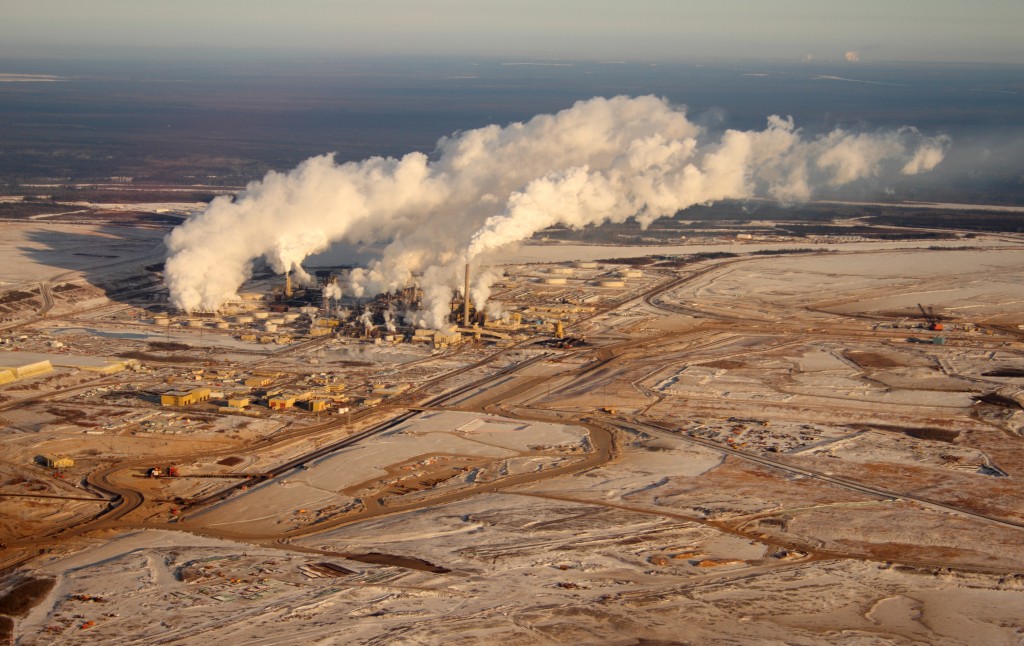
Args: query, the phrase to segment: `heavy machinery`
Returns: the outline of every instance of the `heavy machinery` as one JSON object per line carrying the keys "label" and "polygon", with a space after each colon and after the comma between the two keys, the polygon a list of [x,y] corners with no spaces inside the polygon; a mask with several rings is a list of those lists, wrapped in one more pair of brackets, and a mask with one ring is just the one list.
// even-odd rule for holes
{"label": "heavy machinery", "polygon": [[918,307],[927,323],[928,329],[935,331],[942,331],[944,328],[941,316],[935,313],[934,309],[930,305],[927,309],[919,302]]}
{"label": "heavy machinery", "polygon": [[152,478],[173,477],[179,477],[179,471],[177,467],[172,465],[162,469],[159,467],[151,467],[146,472],[146,477]]}

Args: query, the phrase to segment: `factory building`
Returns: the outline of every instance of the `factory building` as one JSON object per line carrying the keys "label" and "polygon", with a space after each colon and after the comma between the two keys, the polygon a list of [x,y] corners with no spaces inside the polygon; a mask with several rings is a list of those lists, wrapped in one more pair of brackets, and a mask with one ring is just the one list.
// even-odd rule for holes
{"label": "factory building", "polygon": [[211,396],[211,390],[208,388],[197,388],[187,391],[169,391],[161,395],[161,406],[187,406],[208,401]]}
{"label": "factory building", "polygon": [[435,349],[440,349],[462,342],[462,336],[454,327],[448,331],[442,331],[426,329],[417,329],[413,337],[413,342],[430,342]]}

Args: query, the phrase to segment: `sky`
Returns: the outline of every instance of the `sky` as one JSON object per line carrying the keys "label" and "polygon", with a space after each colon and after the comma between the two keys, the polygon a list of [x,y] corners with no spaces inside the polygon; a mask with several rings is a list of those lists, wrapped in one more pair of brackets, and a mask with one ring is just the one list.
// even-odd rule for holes
{"label": "sky", "polygon": [[659,60],[706,58],[844,61],[854,62],[921,61],[1024,63],[1024,2],[1017,0],[861,0],[852,3],[833,0],[557,0],[175,0],[169,3],[146,0],[0,0],[0,57],[57,57],[109,48],[142,48],[163,55],[211,50],[313,51],[351,55],[452,55],[531,58]]}

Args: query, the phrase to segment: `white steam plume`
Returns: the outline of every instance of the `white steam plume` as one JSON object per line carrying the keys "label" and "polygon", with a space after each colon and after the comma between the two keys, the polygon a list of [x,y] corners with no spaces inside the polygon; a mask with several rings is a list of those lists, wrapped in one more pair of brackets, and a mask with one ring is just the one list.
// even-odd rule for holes
{"label": "white steam plume", "polygon": [[371,331],[374,327],[372,320],[372,315],[371,311],[367,307],[359,318],[360,323],[362,324],[364,328],[367,332]]}
{"label": "white steam plume", "polygon": [[338,301],[342,298],[342,289],[337,283],[331,283],[324,286],[322,294],[324,299],[330,299]]}
{"label": "white steam plume", "polygon": [[413,317],[416,324],[438,328],[445,324],[453,291],[460,288],[467,258],[475,267],[471,297],[478,308],[485,306],[493,276],[479,273],[489,251],[524,239],[554,223],[577,227],[635,218],[643,225],[696,204],[765,195],[786,201],[807,199],[816,185],[838,185],[888,172],[914,174],[931,169],[941,161],[950,142],[946,137],[925,137],[912,128],[877,134],[856,134],[838,130],[821,137],[805,140],[791,120],[772,115],[764,131],[727,131],[715,141],[665,100],[647,96],[589,99],[561,112],[502,127],[492,125],[440,140],[434,160],[415,152],[398,159],[374,157],[357,163],[336,164],[330,155],[310,158],[288,174],[272,172],[237,196],[216,198],[204,213],[189,220],[170,233],[165,274],[173,305],[186,310],[215,309],[229,299],[250,274],[252,262],[261,256],[279,273],[290,269],[302,280],[301,261],[335,243],[387,243],[381,259],[351,273],[348,286],[357,298],[403,287],[417,273],[424,292],[424,309]]}

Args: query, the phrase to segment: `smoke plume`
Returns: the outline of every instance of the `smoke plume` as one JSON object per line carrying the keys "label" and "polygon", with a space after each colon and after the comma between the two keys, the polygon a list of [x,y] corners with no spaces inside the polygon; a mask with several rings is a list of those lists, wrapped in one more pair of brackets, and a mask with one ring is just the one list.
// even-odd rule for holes
{"label": "smoke plume", "polygon": [[471,295],[477,307],[484,307],[494,275],[479,271],[492,251],[527,238],[550,225],[561,224],[577,228],[635,218],[643,225],[691,206],[729,198],[768,196],[785,201],[807,200],[815,186],[838,185],[891,172],[910,175],[930,170],[941,161],[950,144],[948,137],[926,137],[913,128],[870,134],[841,131],[806,139],[791,120],[772,115],[763,131],[727,131],[715,139],[688,119],[684,110],[652,96],[584,100],[556,114],[537,116],[526,122],[466,131],[441,140],[432,158],[416,151],[397,159],[377,157],[338,165],[330,154],[311,158],[289,173],[271,172],[235,197],[217,197],[205,212],[183,223],[167,237],[166,279],[172,303],[183,310],[215,309],[232,298],[260,256],[276,271],[307,279],[302,260],[338,241],[356,244],[386,243],[381,259],[351,273],[347,289],[357,297],[403,288],[415,274],[424,292],[424,309],[415,316],[416,323],[434,328],[444,325],[453,291],[461,289],[462,266],[468,259],[475,267]]}

